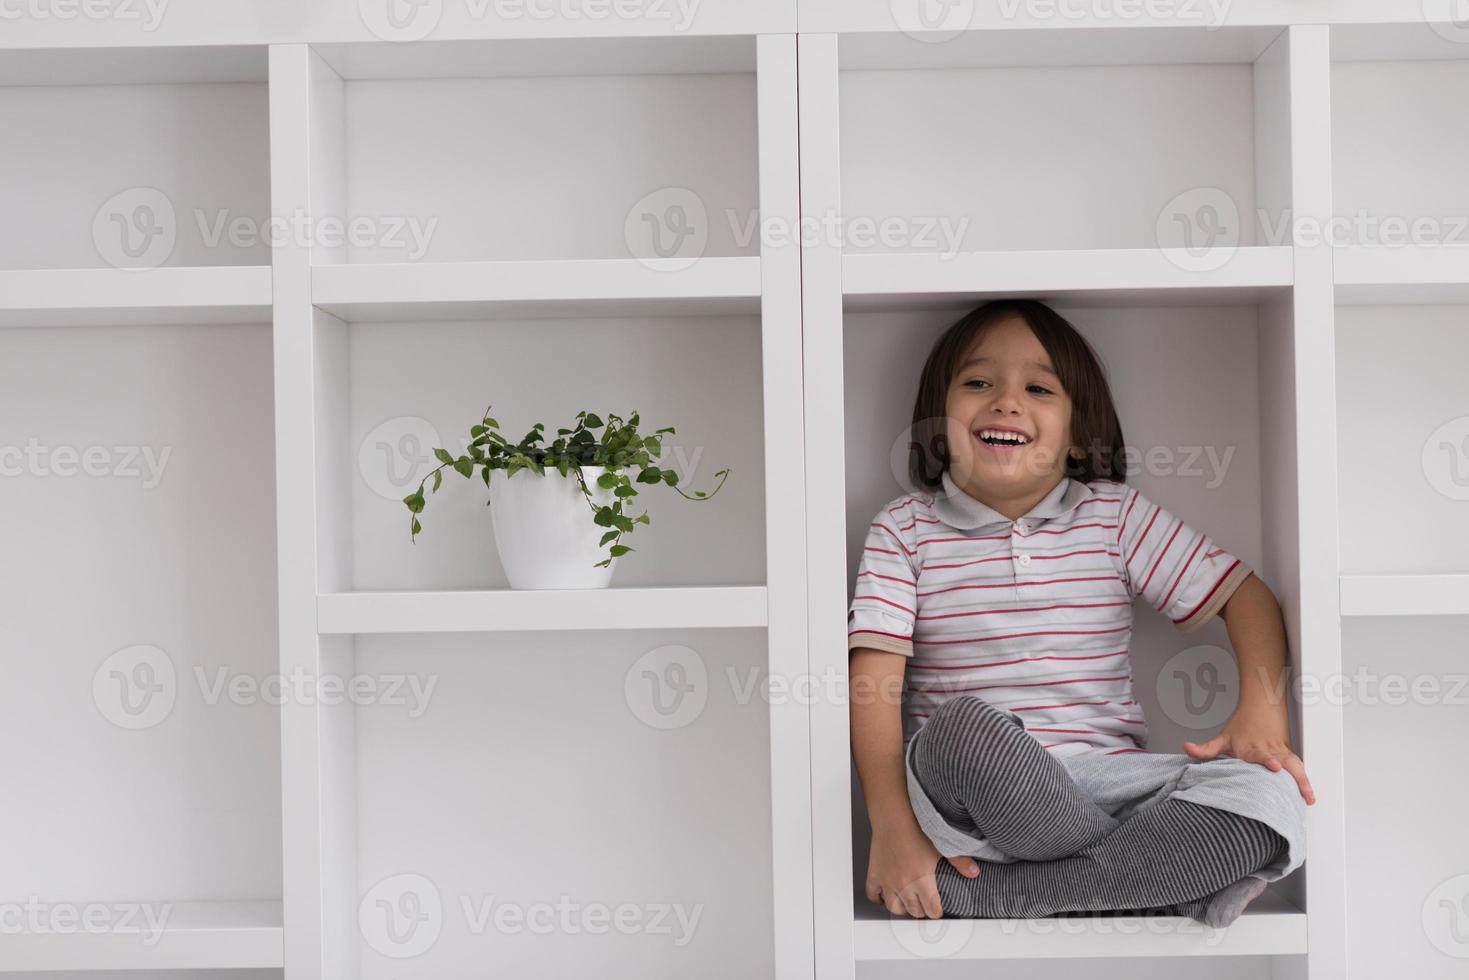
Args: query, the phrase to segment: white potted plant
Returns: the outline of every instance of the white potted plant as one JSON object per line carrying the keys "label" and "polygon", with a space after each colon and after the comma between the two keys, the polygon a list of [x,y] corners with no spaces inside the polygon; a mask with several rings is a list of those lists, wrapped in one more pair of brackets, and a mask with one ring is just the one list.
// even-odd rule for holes
{"label": "white potted plant", "polygon": [[[412,515],[411,534],[415,541],[422,528],[419,517],[426,503],[425,491],[437,493],[446,467],[470,479],[478,467],[490,494],[489,505],[496,548],[512,589],[574,589],[607,587],[618,558],[634,549],[620,541],[638,525],[651,523],[646,511],[634,517],[625,512],[639,492],[634,484],[664,484],[691,500],[709,500],[723,485],[729,469],[716,471],[719,482],[712,492],[684,493],[673,470],[658,467],[663,435],[676,433],[670,426],[646,436],[639,433],[637,411],[626,420],[608,412],[606,423],[597,415],[579,411],[574,429],[559,428],[555,442],[541,446],[543,425],[537,422],[517,444],[511,444],[498,432],[499,424],[487,410],[480,422],[472,426],[466,452],[457,457],[441,447],[433,450],[440,463],[404,501]],[[604,559],[594,561],[607,548]]]}

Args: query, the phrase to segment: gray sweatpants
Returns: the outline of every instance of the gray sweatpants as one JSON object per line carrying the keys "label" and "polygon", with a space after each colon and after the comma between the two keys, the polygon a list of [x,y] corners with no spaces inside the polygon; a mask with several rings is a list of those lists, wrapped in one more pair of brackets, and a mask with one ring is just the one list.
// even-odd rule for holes
{"label": "gray sweatpants", "polygon": [[[1258,764],[1225,756],[1202,762],[1184,754],[1137,752],[1108,755],[1104,748],[1058,758],[1080,789],[1108,814],[1122,821],[1149,803],[1171,796],[1261,821],[1288,841],[1288,853],[1251,875],[1267,882],[1278,880],[1298,868],[1304,860],[1306,804],[1293,776],[1283,769],[1275,773]],[[991,843],[948,823],[925,793],[913,769],[912,752],[916,739],[910,739],[905,753],[909,799],[919,824],[941,855],[948,857],[966,855],[981,860],[1005,863],[1018,860]],[[1022,729],[1019,716],[1006,712]]]}

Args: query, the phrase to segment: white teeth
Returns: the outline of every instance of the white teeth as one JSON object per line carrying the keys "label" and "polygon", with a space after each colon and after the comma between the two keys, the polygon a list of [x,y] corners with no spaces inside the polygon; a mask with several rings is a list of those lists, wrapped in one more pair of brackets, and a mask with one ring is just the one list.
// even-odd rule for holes
{"label": "white teeth", "polygon": [[991,429],[984,429],[979,432],[980,439],[993,439],[1015,445],[1022,445],[1029,442],[1028,438],[1018,433]]}

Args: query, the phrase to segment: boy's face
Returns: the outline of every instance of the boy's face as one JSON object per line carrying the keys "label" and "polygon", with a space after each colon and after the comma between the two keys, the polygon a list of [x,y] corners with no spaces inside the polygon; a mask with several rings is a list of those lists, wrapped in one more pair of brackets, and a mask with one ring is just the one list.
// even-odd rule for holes
{"label": "boy's face", "polygon": [[1022,319],[1014,315],[990,325],[968,352],[948,390],[946,409],[951,477],[972,496],[989,495],[1008,498],[1045,495],[1064,476],[1066,456],[1072,444],[1070,430],[1072,401],[1063,388],[1046,351]]}

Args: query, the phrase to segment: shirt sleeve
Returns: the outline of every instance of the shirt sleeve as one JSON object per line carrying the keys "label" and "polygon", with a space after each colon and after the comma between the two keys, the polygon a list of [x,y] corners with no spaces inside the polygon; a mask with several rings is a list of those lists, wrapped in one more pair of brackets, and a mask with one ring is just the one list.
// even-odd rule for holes
{"label": "shirt sleeve", "polygon": [[1233,555],[1216,546],[1210,538],[1151,501],[1131,487],[1123,497],[1118,527],[1119,547],[1129,595],[1143,597],[1183,633],[1192,633],[1218,614],[1237,587],[1252,573],[1252,569]]}
{"label": "shirt sleeve", "polygon": [[868,529],[860,560],[849,612],[848,650],[865,647],[912,657],[912,638],[916,613],[916,536],[912,498],[902,505],[890,504],[876,515]]}

